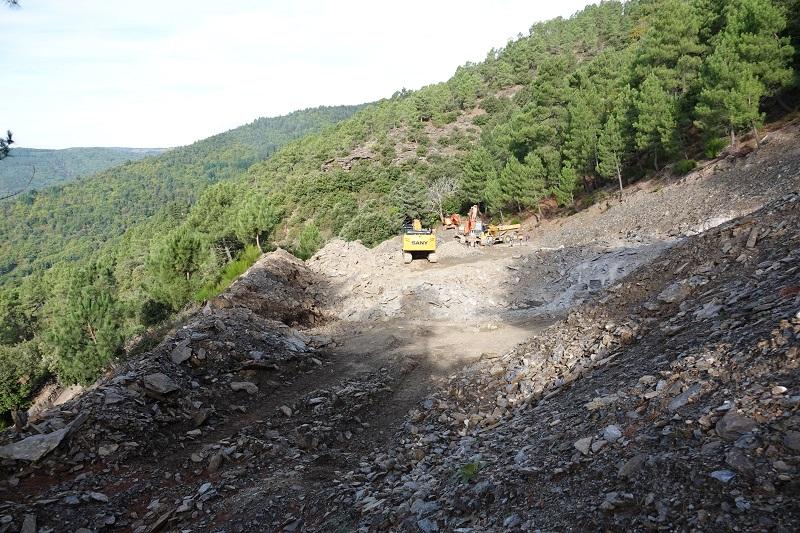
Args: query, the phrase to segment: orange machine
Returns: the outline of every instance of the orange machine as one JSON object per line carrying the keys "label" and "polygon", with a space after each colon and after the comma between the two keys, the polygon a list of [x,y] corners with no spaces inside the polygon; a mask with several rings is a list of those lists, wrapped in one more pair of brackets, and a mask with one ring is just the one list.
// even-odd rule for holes
{"label": "orange machine", "polygon": [[482,223],[478,219],[478,205],[474,205],[470,208],[466,222],[463,226],[460,226],[456,237],[461,243],[476,247],[480,240],[480,235],[483,231]]}
{"label": "orange machine", "polygon": [[475,227],[476,225],[478,214],[478,205],[473,205],[469,210],[467,223],[464,230],[464,235],[469,235]]}
{"label": "orange machine", "polygon": [[448,229],[457,229],[461,223],[460,216],[456,213],[446,216],[442,219],[443,229],[447,230]]}

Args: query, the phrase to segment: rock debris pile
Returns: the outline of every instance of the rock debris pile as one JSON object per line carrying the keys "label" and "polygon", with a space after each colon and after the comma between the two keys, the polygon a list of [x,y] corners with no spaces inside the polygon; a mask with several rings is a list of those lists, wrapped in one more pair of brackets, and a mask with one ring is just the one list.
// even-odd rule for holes
{"label": "rock debris pile", "polygon": [[800,413],[800,194],[794,193],[750,216],[741,218],[683,242],[643,269],[569,313],[568,317],[508,354],[488,356],[459,373],[410,416],[393,449],[378,451],[342,477],[340,505],[354,505],[360,512],[359,524],[368,530],[459,531],[560,530],[581,524],[584,528],[794,530],[800,521]]}

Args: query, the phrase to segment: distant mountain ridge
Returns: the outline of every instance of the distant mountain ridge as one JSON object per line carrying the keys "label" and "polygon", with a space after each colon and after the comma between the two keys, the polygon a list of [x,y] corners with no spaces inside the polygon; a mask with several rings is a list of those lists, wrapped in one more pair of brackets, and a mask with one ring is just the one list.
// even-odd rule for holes
{"label": "distant mountain ridge", "polygon": [[74,147],[62,149],[47,149],[15,147],[0,167],[0,197],[13,192],[28,189],[41,189],[49,186],[66,183],[87,175],[93,174],[123,163],[163,153],[168,148],[89,147]]}

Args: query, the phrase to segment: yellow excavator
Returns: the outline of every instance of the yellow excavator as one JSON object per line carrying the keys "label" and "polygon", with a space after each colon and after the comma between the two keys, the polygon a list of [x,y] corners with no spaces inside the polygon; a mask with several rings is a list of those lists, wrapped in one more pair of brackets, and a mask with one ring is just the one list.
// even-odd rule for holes
{"label": "yellow excavator", "polygon": [[436,252],[436,240],[435,229],[423,229],[419,219],[414,219],[411,224],[404,225],[404,232],[402,238],[402,244],[403,262],[406,264],[411,263],[414,258],[425,258],[432,263],[436,263],[438,260]]}

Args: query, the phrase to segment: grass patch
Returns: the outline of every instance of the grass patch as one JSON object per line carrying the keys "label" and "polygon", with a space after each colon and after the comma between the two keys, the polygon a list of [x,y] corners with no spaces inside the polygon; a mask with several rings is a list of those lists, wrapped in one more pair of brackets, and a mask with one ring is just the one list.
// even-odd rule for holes
{"label": "grass patch", "polygon": [[215,282],[206,285],[195,293],[195,300],[199,302],[206,301],[219,295],[239,276],[245,272],[259,259],[261,253],[257,247],[250,245],[243,250],[235,260],[225,265]]}
{"label": "grass patch", "polygon": [[606,191],[601,189],[602,190],[597,190],[592,193],[588,195],[586,200],[588,205],[593,205],[605,201],[609,199],[609,195]]}
{"label": "grass patch", "polygon": [[721,153],[723,149],[727,147],[729,143],[727,138],[711,138],[706,141],[704,153],[707,158],[715,158]]}
{"label": "grass patch", "polygon": [[696,161],[690,159],[682,160],[675,164],[674,171],[676,175],[684,175],[696,168]]}
{"label": "grass patch", "polygon": [[486,463],[479,461],[474,461],[476,462],[471,462],[464,465],[458,470],[458,477],[465,483],[469,483],[472,479],[476,477],[479,472],[486,466]]}

